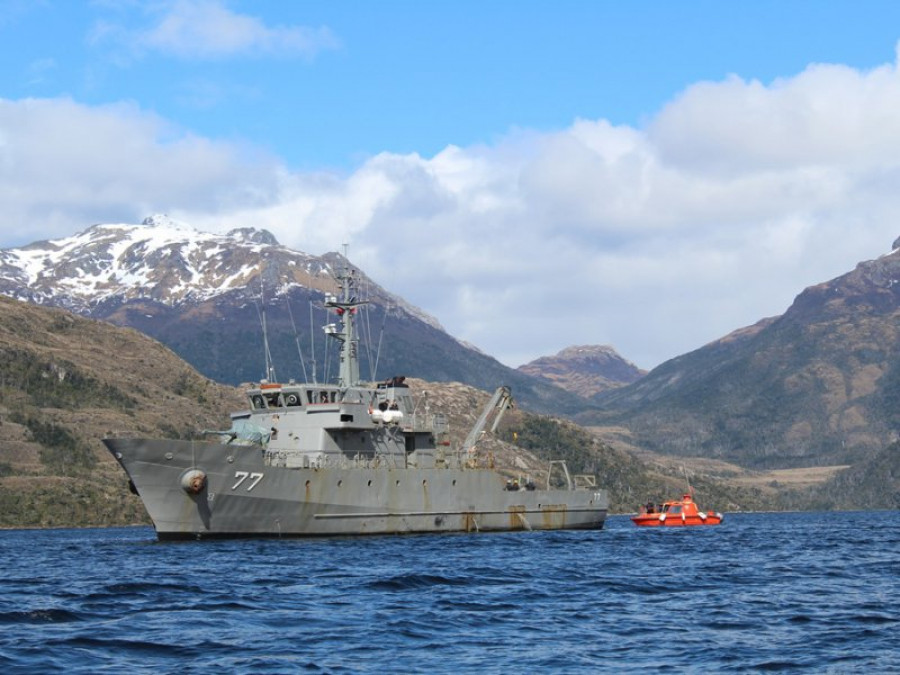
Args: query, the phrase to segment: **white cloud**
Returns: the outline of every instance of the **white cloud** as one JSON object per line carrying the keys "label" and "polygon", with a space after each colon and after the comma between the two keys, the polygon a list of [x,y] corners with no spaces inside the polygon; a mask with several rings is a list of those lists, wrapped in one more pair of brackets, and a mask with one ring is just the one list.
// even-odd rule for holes
{"label": "white cloud", "polygon": [[338,48],[340,42],[327,27],[287,26],[268,26],[258,18],[233,12],[217,0],[173,0],[169,2],[153,4],[148,7],[152,25],[129,29],[120,23],[108,21],[97,22],[91,38],[97,43],[112,42],[134,54],[150,51],[185,59],[214,60],[239,56],[313,57],[322,50]]}
{"label": "white cloud", "polygon": [[163,211],[189,204],[195,210],[213,212],[253,204],[270,204],[277,164],[247,148],[213,142],[184,132],[129,103],[91,107],[66,99],[31,99],[11,101],[0,99],[0,201],[3,205],[3,235],[6,241],[21,245],[39,232],[42,238],[65,236],[94,222],[133,220],[143,213]]}
{"label": "white cloud", "polygon": [[866,72],[820,64],[769,85],[732,78],[688,87],[641,130],[600,120],[576,120],[569,128],[547,134],[519,130],[491,146],[449,147],[432,158],[384,153],[370,159],[349,175],[292,172],[269,156],[248,156],[246,148],[193,137],[128,104],[93,108],[66,100],[0,102],[0,174],[7,246],[43,236],[61,236],[100,220],[139,220],[153,211],[166,211],[201,228],[218,231],[245,225],[269,228],[285,244],[317,254],[351,242],[350,256],[383,285],[435,315],[449,331],[513,366],[572,344],[609,343],[641,366],[649,367],[786,308],[799,290],[852,269],[856,262],[887,252],[900,231],[900,123],[889,113],[900,108],[900,78],[895,63]]}
{"label": "white cloud", "polygon": [[847,169],[859,161],[864,168],[882,162],[893,163],[900,147],[900,76],[895,63],[864,72],[838,65],[813,65],[795,77],[778,80],[768,87],[756,81],[746,82],[734,76],[720,83],[701,83],[691,87],[664,108],[651,125],[648,135],[666,161],[702,173],[745,174],[749,172],[789,170],[805,167],[838,165]]}

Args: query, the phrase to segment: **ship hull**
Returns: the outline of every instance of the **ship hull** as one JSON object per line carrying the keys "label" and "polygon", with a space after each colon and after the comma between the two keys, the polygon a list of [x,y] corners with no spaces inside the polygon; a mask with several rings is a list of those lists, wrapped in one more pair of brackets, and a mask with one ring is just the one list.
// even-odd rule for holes
{"label": "ship hull", "polygon": [[[488,469],[418,468],[387,466],[341,466],[313,468],[292,468],[267,464],[262,446],[240,446],[206,442],[114,438],[103,441],[126,471],[151,517],[159,540],[237,537],[288,537],[346,535],[565,529],[602,529],[609,502],[605,490],[506,490],[504,477]],[[202,474],[202,485],[190,479]]]}

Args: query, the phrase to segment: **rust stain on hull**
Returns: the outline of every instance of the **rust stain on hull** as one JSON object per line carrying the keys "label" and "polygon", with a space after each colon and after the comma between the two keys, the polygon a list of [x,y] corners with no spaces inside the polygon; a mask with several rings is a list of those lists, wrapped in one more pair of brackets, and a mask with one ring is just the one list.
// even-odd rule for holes
{"label": "rust stain on hull", "polygon": [[542,522],[545,529],[563,529],[566,527],[567,513],[567,507],[564,503],[557,505],[544,505],[541,510]]}
{"label": "rust stain on hull", "polygon": [[524,505],[518,505],[514,506],[510,506],[508,511],[509,513],[509,529],[513,530],[530,529],[526,516],[526,510]]}

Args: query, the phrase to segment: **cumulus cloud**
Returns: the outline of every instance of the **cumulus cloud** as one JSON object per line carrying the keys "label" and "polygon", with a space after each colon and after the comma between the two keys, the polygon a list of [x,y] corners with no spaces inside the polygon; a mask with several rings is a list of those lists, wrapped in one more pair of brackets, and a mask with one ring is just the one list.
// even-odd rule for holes
{"label": "cumulus cloud", "polygon": [[12,101],[0,99],[0,200],[3,204],[4,239],[19,244],[39,231],[44,239],[67,235],[89,224],[104,220],[132,220],[141,213],[191,205],[194,210],[212,212],[256,204],[271,203],[279,164],[249,148],[213,142],[187,133],[129,103],[89,107],[67,99],[31,99]]}
{"label": "cumulus cloud", "polygon": [[796,77],[778,80],[768,87],[756,81],[746,82],[734,76],[723,82],[695,84],[663,109],[651,125],[650,136],[663,157],[671,162],[698,172],[728,174],[834,165],[852,167],[858,158],[865,167],[881,161],[893,162],[900,142],[900,118],[896,113],[900,100],[897,65],[890,64],[865,72],[838,65],[812,65]]}
{"label": "cumulus cloud", "polygon": [[492,145],[449,147],[432,157],[380,153],[347,175],[292,171],[272,157],[248,155],[247,148],[193,137],[132,106],[87,107],[67,100],[0,102],[0,168],[8,221],[20,226],[15,244],[41,227],[59,237],[98,220],[137,219],[159,209],[211,232],[247,225],[268,228],[285,244],[313,253],[335,250],[349,240],[351,257],[383,285],[435,315],[449,331],[513,366],[572,344],[609,343],[646,368],[783,310],[804,287],[850,270],[858,261],[887,252],[900,231],[895,215],[900,207],[900,125],[890,113],[900,104],[900,77],[895,63],[867,71],[819,64],[769,85],[737,78],[699,83],[683,91],[642,128],[613,125],[604,120],[578,120],[555,133],[516,131]]}
{"label": "cumulus cloud", "polygon": [[98,22],[93,31],[93,40],[99,43],[110,42],[127,49],[131,53],[151,51],[185,59],[215,60],[237,56],[296,56],[310,58],[322,50],[338,48],[340,42],[327,27],[287,26],[268,26],[258,18],[234,12],[215,0],[176,0],[148,6],[151,24],[132,28],[110,21]]}

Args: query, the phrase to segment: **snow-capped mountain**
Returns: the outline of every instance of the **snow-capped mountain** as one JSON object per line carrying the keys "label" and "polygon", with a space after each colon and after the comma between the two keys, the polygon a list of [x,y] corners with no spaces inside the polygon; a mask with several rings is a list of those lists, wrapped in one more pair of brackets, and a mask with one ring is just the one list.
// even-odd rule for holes
{"label": "snow-capped mountain", "polygon": [[76,311],[89,313],[91,307],[111,298],[126,299],[147,298],[170,306],[186,301],[201,301],[235,289],[244,288],[258,272],[265,255],[274,252],[289,258],[289,268],[305,281],[328,275],[326,267],[319,258],[281,248],[270,233],[247,228],[220,235],[203,233],[165,216],[152,216],[139,224],[98,224],[68,238],[34,243],[23,248],[0,251],[0,292],[36,303],[64,305]]}
{"label": "snow-capped mountain", "polygon": [[[62,307],[79,314],[134,328],[159,340],[207,376],[222,382],[237,384],[268,377],[264,346],[267,341],[280,379],[327,379],[334,376],[321,330],[325,317],[321,301],[325,293],[337,291],[333,274],[349,262],[336,252],[316,256],[283,247],[270,232],[247,227],[220,234],[202,233],[188,225],[157,214],[138,224],[98,224],[68,238],[37,242],[21,248],[0,250],[0,294],[36,304]],[[364,378],[403,374],[435,381],[455,380],[492,391],[500,382],[515,385],[520,403],[550,401],[571,411],[583,406],[574,395],[549,390],[533,378],[507,368],[489,356],[447,334],[435,318],[378,285],[357,268],[362,298],[367,300],[360,357]],[[261,310],[266,307],[267,340],[263,340]]]}
{"label": "snow-capped mountain", "polygon": [[[164,215],[154,215],[137,224],[98,224],[68,238],[33,243],[23,248],[0,250],[0,293],[37,304],[61,306],[91,316],[98,306],[110,301],[120,303],[135,300],[149,300],[173,307],[188,303],[200,303],[225,294],[237,294],[243,297],[258,297],[262,294],[277,296],[297,287],[321,291],[333,291],[334,256],[315,256],[282,246],[270,232],[249,227],[234,229],[225,234],[204,233]],[[440,323],[426,313],[368,281],[365,289],[376,300],[399,308],[438,328]]]}

